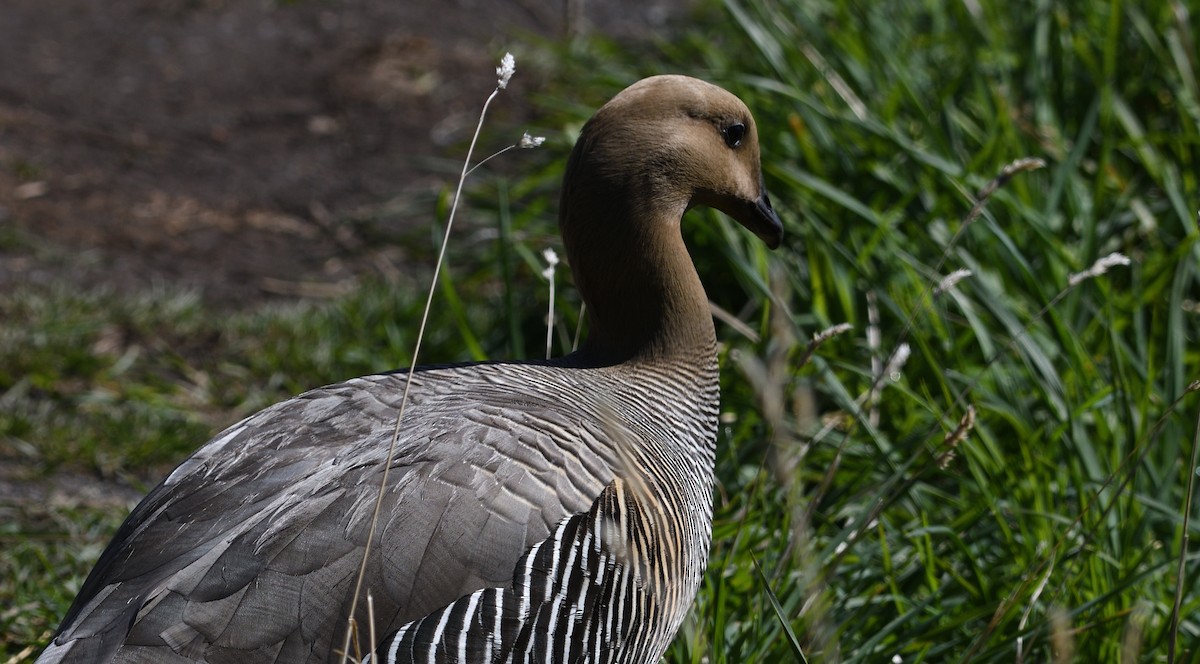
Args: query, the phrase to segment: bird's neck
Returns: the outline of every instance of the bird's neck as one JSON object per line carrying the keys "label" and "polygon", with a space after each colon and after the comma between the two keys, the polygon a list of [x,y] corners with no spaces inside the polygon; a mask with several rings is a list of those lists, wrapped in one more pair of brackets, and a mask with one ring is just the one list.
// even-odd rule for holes
{"label": "bird's neck", "polygon": [[665,209],[637,210],[638,218],[625,216],[636,212],[611,203],[604,206],[588,206],[585,211],[569,212],[579,217],[565,220],[565,225],[589,230],[568,240],[568,258],[587,307],[589,334],[582,353],[604,363],[675,361],[709,364],[715,356],[716,340],[708,299],[678,229],[683,206],[660,206]]}

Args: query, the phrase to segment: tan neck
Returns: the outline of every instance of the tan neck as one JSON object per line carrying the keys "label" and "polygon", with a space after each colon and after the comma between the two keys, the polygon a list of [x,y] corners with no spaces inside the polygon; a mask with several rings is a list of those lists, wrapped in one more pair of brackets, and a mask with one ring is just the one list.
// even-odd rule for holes
{"label": "tan neck", "polygon": [[563,213],[575,216],[563,222],[569,260],[578,286],[587,305],[589,334],[580,354],[592,361],[605,364],[632,361],[652,361],[684,356],[694,358],[714,353],[715,333],[706,295],[679,231],[679,219],[685,205],[640,205],[626,198],[613,201],[568,201]]}

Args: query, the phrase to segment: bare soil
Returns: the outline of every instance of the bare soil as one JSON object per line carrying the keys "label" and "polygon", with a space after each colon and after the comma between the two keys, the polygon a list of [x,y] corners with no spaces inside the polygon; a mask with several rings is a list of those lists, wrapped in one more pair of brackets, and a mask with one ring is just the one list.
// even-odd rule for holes
{"label": "bare soil", "polygon": [[[442,188],[447,178],[422,165],[422,157],[451,157],[470,131],[482,102],[494,85],[493,67],[505,50],[517,52],[529,36],[558,37],[570,30],[592,30],[629,39],[644,37],[679,15],[687,0],[123,0],[4,0],[0,17],[0,289],[53,281],[125,291],[166,284],[198,289],[209,302],[239,306],[266,298],[332,294],[365,272],[404,265],[402,258],[367,244],[336,221]],[[517,77],[496,110],[500,122],[530,121],[526,100],[538,82],[522,76],[519,56]]]}
{"label": "bare soil", "polygon": [[[494,67],[506,49],[518,55],[518,73],[493,109],[489,125],[535,122],[527,102],[539,83],[521,63],[522,43],[589,30],[624,39],[641,40],[680,16],[688,0],[152,0],[3,0],[0,4],[0,293],[44,283],[128,293],[165,285],[197,290],[211,306],[237,308],[272,299],[337,295],[365,274],[404,270],[403,249],[358,236],[345,219],[378,216],[379,210],[405,209],[405,200],[426,200],[453,179],[430,168],[430,158],[458,160],[483,100],[495,85]],[[127,506],[141,494],[124,483],[64,470],[48,475],[33,473],[9,450],[0,455],[0,515],[32,524],[45,505]],[[389,225],[426,224],[433,209],[429,205],[386,215]]]}

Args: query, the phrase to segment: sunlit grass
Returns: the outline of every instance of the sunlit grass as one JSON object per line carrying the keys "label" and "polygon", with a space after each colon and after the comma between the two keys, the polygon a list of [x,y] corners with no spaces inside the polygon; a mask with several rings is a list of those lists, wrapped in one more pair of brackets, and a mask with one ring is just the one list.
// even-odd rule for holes
{"label": "sunlit grass", "polygon": [[[992,3],[951,5],[782,2],[766,5],[728,1],[725,10],[743,31],[702,52],[713,77],[735,87],[755,110],[764,135],[769,185],[792,230],[790,251],[770,259],[787,300],[747,288],[761,308],[788,307],[799,340],[828,325],[849,321],[856,333],[835,340],[782,382],[776,401],[797,406],[773,431],[761,419],[763,398],[733,383],[724,407],[746,421],[735,438],[786,441],[804,453],[790,488],[766,470],[737,483],[764,455],[721,460],[728,495],[753,490],[776,497],[758,512],[797,515],[762,535],[755,556],[776,574],[771,584],[810,658],[820,661],[1058,661],[1068,644],[1080,661],[1155,661],[1166,653],[1188,450],[1200,400],[1184,391],[1200,374],[1199,319],[1187,301],[1197,289],[1196,200],[1200,115],[1195,114],[1194,58],[1165,43],[1193,43],[1194,24],[1178,21],[1179,4],[1014,6]],[[780,661],[792,655],[778,627],[755,627],[743,645],[731,640],[711,649],[711,661]],[[700,636],[725,633],[740,616],[767,616],[774,610],[760,593],[728,592],[721,576],[709,575],[723,606]],[[979,219],[963,227],[975,193],[1007,162],[1028,155],[1047,160],[1047,168],[1017,176],[996,193]],[[903,341],[913,354],[873,408],[854,400],[879,379],[874,370]],[[736,272],[764,271],[756,248],[733,232],[721,235]],[[1073,285],[1071,278],[1114,250],[1130,255],[1133,264]],[[971,405],[976,425],[943,469],[944,439]],[[809,396],[825,419],[838,411],[846,421],[815,442]],[[1178,645],[1193,649],[1200,629],[1185,607]],[[951,291],[934,298],[933,285],[959,268],[972,272]],[[723,512],[744,539],[746,506],[732,500]],[[1183,584],[1191,607],[1197,606],[1194,553]],[[767,333],[758,353],[787,363]],[[726,550],[746,542],[718,537],[715,561]],[[680,644],[680,661],[694,661],[696,651]],[[717,569],[753,569],[745,558]]]}

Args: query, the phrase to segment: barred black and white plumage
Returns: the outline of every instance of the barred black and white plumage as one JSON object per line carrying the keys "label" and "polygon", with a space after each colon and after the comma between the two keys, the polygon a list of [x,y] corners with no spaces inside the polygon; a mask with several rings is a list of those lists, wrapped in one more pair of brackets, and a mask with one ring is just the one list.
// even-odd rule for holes
{"label": "barred black and white plumage", "polygon": [[[632,482],[615,477],[586,512],[566,517],[548,537],[534,544],[516,564],[509,587],[481,589],[404,626],[380,645],[372,662],[462,664],[469,662],[521,663],[544,662],[653,662],[666,648],[683,619],[702,578],[711,534],[711,512],[709,498],[713,445],[637,445],[631,434],[643,441],[668,442],[648,413],[684,400],[708,379],[680,387],[662,375],[653,384],[681,388],[656,392],[622,390],[635,398],[621,403],[599,404],[600,420],[610,423],[605,435],[618,443],[616,469],[628,469]],[[698,428],[682,427],[691,442],[711,441],[717,422],[716,410],[699,410]],[[641,431],[633,434],[617,423],[630,415]],[[700,506],[696,511],[681,510],[686,505]],[[646,450],[654,450],[655,458],[647,458]]]}
{"label": "barred black and white plumage", "polygon": [[377,661],[387,663],[461,664],[468,662],[524,663],[546,662],[614,664],[647,661],[666,648],[690,602],[686,570],[678,548],[661,540],[655,498],[640,496],[619,478],[613,480],[588,512],[569,517],[518,562],[511,587],[482,589],[403,627],[377,649]]}
{"label": "barred black and white plumage", "polygon": [[[754,123],[741,101],[721,89],[684,76],[642,80],[613,99],[583,128],[565,175],[560,224],[573,275],[589,311],[590,336],[578,352],[556,360],[422,368],[415,372],[365,576],[381,644],[355,642],[355,652],[375,651],[371,661],[493,664],[501,662],[656,663],[682,622],[701,582],[711,538],[711,495],[718,394],[715,335],[706,297],[678,230],[683,210],[697,202],[723,210],[775,246],[781,229],[762,188]],[[337,662],[347,619],[368,620],[365,599],[351,601],[407,373],[361,377],[314,390],[270,407],[225,430],[187,459],[138,505],[104,552],[39,662]]]}

